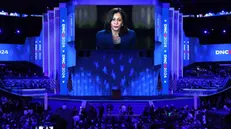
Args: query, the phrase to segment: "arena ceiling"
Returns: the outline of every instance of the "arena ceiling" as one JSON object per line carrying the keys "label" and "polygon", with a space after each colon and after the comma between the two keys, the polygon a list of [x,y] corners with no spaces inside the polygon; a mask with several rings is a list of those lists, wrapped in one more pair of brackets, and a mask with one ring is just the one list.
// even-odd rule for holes
{"label": "arena ceiling", "polygon": [[212,12],[221,12],[219,11],[224,10],[231,11],[231,0],[162,0],[160,1],[167,2],[171,3],[171,6],[176,8],[180,8],[181,12],[183,12],[185,14],[198,14]]}
{"label": "arena ceiling", "polygon": [[[231,11],[231,0],[159,0],[162,2],[167,2],[171,3],[171,6],[176,8],[180,8],[182,13],[187,14],[194,14],[211,12],[218,12],[222,10],[227,10]],[[5,10],[8,12],[14,12],[34,14],[40,14],[45,13],[48,9],[52,9],[54,7],[58,6],[59,3],[64,2],[71,1],[69,0],[6,0],[3,2],[1,2],[0,6],[0,10]]]}
{"label": "arena ceiling", "polygon": [[1,2],[0,6],[0,10],[3,10],[9,12],[15,12],[29,14],[41,14],[45,13],[48,9],[51,9],[58,6],[60,2],[66,2],[70,0],[6,0],[3,2]]}

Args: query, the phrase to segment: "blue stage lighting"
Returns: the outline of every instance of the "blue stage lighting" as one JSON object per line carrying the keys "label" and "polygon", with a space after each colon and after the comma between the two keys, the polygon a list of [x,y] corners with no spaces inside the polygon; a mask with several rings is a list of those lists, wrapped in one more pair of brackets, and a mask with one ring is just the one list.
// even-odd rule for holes
{"label": "blue stage lighting", "polygon": [[16,32],[18,34],[20,34],[20,30],[17,29]]}
{"label": "blue stage lighting", "polygon": [[207,34],[208,33],[206,29],[204,32],[204,34]]}
{"label": "blue stage lighting", "polygon": [[223,33],[226,33],[226,30],[223,30]]}

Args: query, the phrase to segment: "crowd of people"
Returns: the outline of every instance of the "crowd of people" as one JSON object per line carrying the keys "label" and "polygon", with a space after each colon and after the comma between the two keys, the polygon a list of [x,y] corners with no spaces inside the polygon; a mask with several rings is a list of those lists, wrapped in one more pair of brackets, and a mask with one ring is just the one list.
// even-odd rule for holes
{"label": "crowd of people", "polygon": [[[220,109],[211,101],[216,99],[211,97],[210,101],[204,101],[198,109],[195,109],[187,106],[187,105],[181,108],[177,108],[170,104],[163,107],[156,107],[155,104],[148,105],[144,108],[143,113],[136,117],[133,113],[133,107],[129,105],[122,104],[117,114],[111,114],[112,110],[116,110],[112,104],[108,104],[104,103],[99,105],[98,107],[94,107],[91,103],[87,103],[86,106],[82,105],[76,108],[74,104],[73,107],[68,107],[64,104],[59,108],[55,110],[51,110],[52,106],[53,105],[49,105],[48,110],[44,110],[44,100],[33,100],[32,98],[28,98],[16,96],[13,96],[8,93],[1,93],[0,104],[0,129],[32,129],[39,126],[48,126],[53,127],[56,129],[96,129],[94,128],[101,129],[99,128],[106,129],[110,128],[117,129],[131,129],[150,128],[157,129],[161,128],[168,129],[198,128],[210,128],[210,125],[208,123],[208,111],[213,110],[215,111]],[[227,93],[226,96],[229,96],[229,98],[222,96],[226,100],[221,102],[223,104],[222,109],[230,112],[231,103],[230,98],[230,94]],[[216,98],[217,103],[220,98]]]}
{"label": "crowd of people", "polygon": [[213,68],[216,70],[214,70],[215,72],[215,76],[226,77],[231,77],[231,66],[229,65],[219,65],[221,66],[217,68]]}
{"label": "crowd of people", "polygon": [[196,89],[217,89],[222,88],[222,87],[224,84],[225,78],[213,77],[215,78],[206,78],[190,77],[183,77],[185,78],[178,79],[177,82],[177,87],[181,88]]}
{"label": "crowd of people", "polygon": [[[116,115],[112,115],[110,111],[114,110],[113,105],[109,104],[106,107],[103,103],[99,107],[95,107],[88,103],[84,108],[84,106],[76,107],[68,107],[64,104],[58,109],[54,112],[51,112],[52,105],[51,104],[48,110],[44,110],[44,106],[43,101],[34,101],[30,99],[17,97],[18,98],[2,96],[0,100],[0,127],[3,129],[32,129],[39,126],[48,126],[53,127],[56,129],[101,129],[107,129],[111,128],[116,129],[137,129],[146,128],[159,129],[159,128],[170,129],[200,128],[204,129],[209,127],[207,120],[207,111],[211,109],[209,105],[203,105],[200,109],[195,109],[191,108],[186,105],[180,109],[173,106],[175,105],[167,105],[163,107],[155,107],[155,105],[148,105],[144,108],[143,113],[138,116],[133,116],[132,107],[121,105],[120,113]],[[231,109],[226,106],[224,108],[226,111]]]}
{"label": "crowd of people", "polygon": [[[143,113],[138,117],[133,117],[132,114],[131,107],[127,109],[125,105],[121,105],[120,113],[118,117],[112,116],[110,116],[110,110],[113,110],[113,105],[108,105],[106,110],[108,114],[103,117],[103,106],[98,107],[98,118],[96,108],[91,106],[92,105],[88,105],[82,112],[81,114],[77,114],[73,116],[74,120],[74,128],[83,128],[83,125],[91,125],[91,127],[98,128],[122,128],[126,129],[147,128],[151,128],[155,129],[164,128],[166,129],[171,128],[175,129],[182,128],[206,128],[207,124],[206,123],[206,109],[200,109],[198,110],[190,109],[187,105],[181,109],[177,109],[172,105],[158,108],[153,105],[149,105],[144,108]],[[90,120],[91,124],[87,124]]]}
{"label": "crowd of people", "polygon": [[5,88],[10,89],[14,88],[27,89],[37,89],[42,88],[55,87],[53,86],[57,83],[56,82],[54,79],[42,78],[43,77],[39,78],[39,77],[37,78],[7,78],[3,80],[2,80],[4,84]]}
{"label": "crowd of people", "polygon": [[46,120],[46,116],[50,113],[45,112],[44,110],[43,103],[39,102],[33,102],[32,103],[31,98],[24,98],[17,96],[10,95],[9,93],[5,93],[1,92],[0,103],[0,128],[3,129],[32,129],[41,123],[45,120]]}
{"label": "crowd of people", "polygon": [[[176,109],[173,105],[169,106],[167,105],[161,108],[157,108],[153,105],[145,107],[143,112],[144,113],[137,117],[132,115],[132,107],[126,107],[125,105],[121,105],[120,114],[116,115],[112,115],[109,113],[113,110],[113,105],[107,105],[105,110],[103,104],[98,107],[95,107],[90,104],[87,104],[86,107],[67,107],[65,104],[54,112],[52,113],[43,109],[43,102],[34,102],[30,100],[23,100],[23,98],[19,98],[1,97],[0,102],[0,123],[2,129],[31,129],[34,127],[42,125],[52,125],[56,129],[83,129],[101,128],[126,129],[139,129],[143,127],[156,128],[170,128],[197,127],[206,127],[206,109],[201,109],[197,110],[191,109],[186,106],[181,109]],[[52,105],[49,106],[52,108]]]}
{"label": "crowd of people", "polygon": [[229,75],[231,75],[231,67],[227,66],[226,67],[218,66],[206,65],[206,68],[202,68],[198,66],[191,68],[188,69],[184,71],[184,78],[181,78],[177,79],[177,90],[179,91],[183,89],[214,89],[218,90],[223,88],[228,81],[229,79]]}
{"label": "crowd of people", "polygon": [[56,88],[57,82],[55,79],[51,79],[33,71],[28,70],[30,71],[29,72],[26,70],[23,71],[11,69],[7,67],[3,66],[0,66],[0,71],[1,69],[0,76],[0,83],[4,83],[3,84],[4,87],[1,88],[4,88],[8,90],[15,89],[15,88],[20,89],[38,89],[45,88],[48,90],[54,92],[52,91]]}

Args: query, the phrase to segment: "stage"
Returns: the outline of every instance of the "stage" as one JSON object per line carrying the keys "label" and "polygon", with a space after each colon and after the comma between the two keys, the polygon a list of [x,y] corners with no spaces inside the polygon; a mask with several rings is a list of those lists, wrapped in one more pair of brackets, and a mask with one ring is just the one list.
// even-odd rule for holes
{"label": "stage", "polygon": [[92,101],[102,101],[106,100],[105,101],[109,100],[114,101],[119,101],[123,100],[128,101],[138,101],[136,100],[145,101],[154,101],[169,100],[186,99],[193,99],[193,97],[189,96],[183,96],[167,95],[151,96],[122,96],[119,98],[114,98],[111,96],[76,96],[60,95],[49,95],[49,99],[54,99],[75,100],[79,100],[83,101],[81,100]]}
{"label": "stage", "polygon": [[[48,95],[48,105],[52,106],[52,108],[57,108],[63,105],[64,104],[71,108],[75,106],[78,107],[83,104],[89,103],[94,105],[97,106],[100,104],[100,103],[105,105],[110,104],[117,105],[114,107],[116,107],[122,104],[128,105],[132,105],[136,106],[139,105],[139,108],[137,107],[139,110],[144,108],[145,106],[153,104],[157,107],[162,107],[168,105],[173,105],[178,108],[181,108],[187,105],[190,107],[194,107],[194,97],[182,96],[135,96],[124,96],[119,99],[113,99],[112,97],[108,96],[74,96],[56,95]],[[33,97],[35,101],[36,100],[44,101],[44,97]],[[199,98],[197,98],[197,106],[201,105],[200,104]]]}

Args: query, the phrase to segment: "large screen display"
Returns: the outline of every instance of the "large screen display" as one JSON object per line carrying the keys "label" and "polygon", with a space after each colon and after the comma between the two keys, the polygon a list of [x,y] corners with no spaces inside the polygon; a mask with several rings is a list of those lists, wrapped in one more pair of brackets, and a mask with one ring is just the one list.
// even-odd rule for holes
{"label": "large screen display", "polygon": [[0,61],[29,61],[30,49],[31,48],[24,46],[26,45],[10,44],[0,44]]}
{"label": "large screen display", "polygon": [[193,62],[211,62],[226,61],[230,61],[231,59],[231,44],[222,44],[206,45],[201,45],[197,44],[199,45],[194,46],[192,50],[191,60],[193,60]]}
{"label": "large screen display", "polygon": [[153,49],[154,47],[155,36],[154,31],[154,17],[155,11],[153,6],[94,6],[76,6],[75,13],[75,19],[76,23],[75,30],[75,34],[76,50],[112,50],[117,49],[121,50],[126,50]]}

